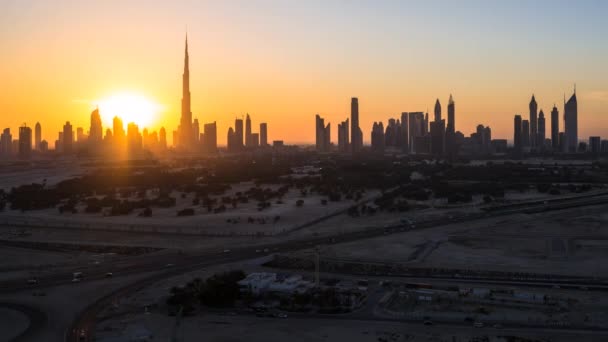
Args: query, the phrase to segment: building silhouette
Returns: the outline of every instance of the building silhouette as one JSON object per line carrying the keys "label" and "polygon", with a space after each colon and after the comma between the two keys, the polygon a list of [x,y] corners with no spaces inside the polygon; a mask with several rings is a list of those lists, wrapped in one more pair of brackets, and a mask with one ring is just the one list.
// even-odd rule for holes
{"label": "building silhouette", "polygon": [[552,150],[555,151],[559,151],[559,113],[557,108],[554,104],[554,106],[551,112],[551,142]]}
{"label": "building silhouette", "polygon": [[164,150],[165,148],[166,150],[167,146],[166,131],[164,127],[161,127],[159,131],[159,148]]}
{"label": "building silhouette", "polygon": [[100,147],[100,145],[103,139],[103,132],[102,123],[98,107],[92,112],[90,116],[89,141],[91,146],[96,148]]}
{"label": "building silhouette", "polygon": [[531,146],[530,137],[530,124],[529,120],[523,120],[522,123],[522,141],[523,147],[528,150]]}
{"label": "building silhouette", "polygon": [[338,151],[342,153],[345,153],[349,151],[349,119],[347,119],[338,124]]}
{"label": "building silhouette", "polygon": [[38,121],[35,126],[35,130],[34,137],[35,135],[34,142],[34,147],[37,151],[41,151],[41,145],[40,147],[41,141],[41,136],[42,132],[41,129],[41,125]]}
{"label": "building silhouette", "polygon": [[529,137],[529,142],[528,146],[530,146],[534,150],[537,146],[537,136],[538,130],[537,126],[538,118],[538,105],[533,94],[529,106],[529,130],[530,128]]}
{"label": "building silhouette", "polygon": [[18,149],[19,157],[23,159],[29,159],[31,155],[32,147],[32,129],[24,124],[23,126],[19,127],[19,147]]}
{"label": "building silhouette", "polygon": [[189,83],[189,64],[188,41],[186,36],[185,46],[184,67],[182,83],[181,115],[180,122],[177,133],[177,146],[183,150],[192,150],[194,147],[194,137],[191,107],[191,97]]}
{"label": "building silhouette", "polygon": [[251,119],[248,113],[246,114],[245,125],[245,145],[248,149],[253,147],[252,136],[252,132]]}
{"label": "building silhouette", "polygon": [[[437,115],[437,105],[436,107],[435,114],[435,118],[440,120],[431,121],[430,128],[431,148],[431,152],[434,156],[439,157],[444,154],[445,146],[445,141],[446,131],[445,120],[440,119],[441,117],[440,110],[439,106],[439,115]],[[436,104],[439,104],[438,100]]]}
{"label": "building silhouette", "polygon": [[318,113],[315,118],[315,133],[316,139],[315,144],[317,152],[329,152],[331,144],[331,134],[330,124],[325,125],[324,119]]}
{"label": "building silhouette", "polygon": [[385,134],[382,122],[374,122],[373,125],[371,135],[371,150],[378,153],[383,153],[385,149]]}
{"label": "building silhouette", "polygon": [[[410,152],[415,154],[417,150],[421,150],[416,148],[416,139],[425,135],[425,131],[424,129],[425,123],[424,112],[408,112],[408,126],[409,144]],[[423,143],[423,140],[418,139],[419,143]]]}
{"label": "building silhouette", "polygon": [[578,139],[578,127],[577,123],[578,117],[577,102],[576,93],[576,89],[574,89],[574,93],[570,98],[564,105],[564,132],[566,144],[566,151],[572,153],[577,151]]}
{"label": "building silhouette", "polygon": [[65,154],[70,154],[73,152],[74,132],[72,126],[68,120],[65,125],[63,127],[63,133],[60,139],[62,147],[62,152]]}
{"label": "building silhouette", "polygon": [[260,123],[260,130],[259,134],[260,140],[260,145],[261,147],[265,147],[269,146],[268,143],[267,123]]}
{"label": "building silhouette", "polygon": [[351,100],[351,115],[350,119],[351,129],[351,152],[356,153],[360,151],[363,145],[363,139],[362,132],[359,126],[359,107],[358,98],[354,97]]}
{"label": "building silhouette", "polygon": [[233,135],[234,135],[234,150],[242,150],[244,146],[243,141],[243,120],[241,119],[235,119],[235,127]]}
{"label": "building silhouette", "polygon": [[216,121],[212,123],[208,123],[204,125],[203,142],[203,151],[207,153],[217,153],[217,128]]}
{"label": "building silhouette", "polygon": [[455,138],[455,104],[451,93],[450,95],[447,108],[447,118],[446,133],[445,144],[446,148],[445,149],[447,154],[451,157],[456,156],[458,149]]}
{"label": "building silhouette", "polygon": [[515,152],[519,154],[522,153],[523,149],[523,128],[522,119],[521,115],[515,115],[514,120],[514,148]]}
{"label": "building silhouette", "polygon": [[401,115],[401,121],[400,119],[401,127],[400,133],[401,135],[400,146],[402,151],[407,153],[408,151],[409,153],[409,132],[408,117],[408,113],[406,112],[402,112]]}
{"label": "building silhouette", "polygon": [[193,140],[194,145],[197,147],[200,141],[199,137],[200,133],[200,127],[199,122],[197,118],[195,118],[192,124]]}
{"label": "building silhouette", "polygon": [[439,122],[441,119],[441,105],[439,99],[437,99],[435,104],[434,113],[434,121]]}
{"label": "building silhouette", "polygon": [[546,130],[545,116],[543,110],[541,109],[538,116],[537,138],[536,139],[537,146],[537,150],[540,151],[544,150],[545,146]]}

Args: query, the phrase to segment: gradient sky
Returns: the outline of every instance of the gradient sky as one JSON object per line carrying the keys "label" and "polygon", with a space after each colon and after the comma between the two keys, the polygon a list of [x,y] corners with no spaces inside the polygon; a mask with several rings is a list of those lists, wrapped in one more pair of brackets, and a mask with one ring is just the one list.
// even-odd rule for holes
{"label": "gradient sky", "polygon": [[533,92],[547,116],[555,102],[562,116],[564,92],[569,97],[576,82],[579,102],[579,138],[598,135],[608,138],[608,43],[608,1],[519,0],[515,1],[337,1],[254,1],[180,1],[0,0],[0,126],[15,129],[24,122],[32,127],[37,120],[43,124],[43,135],[52,145],[64,120],[87,128],[93,101],[125,90],[140,93],[164,106],[153,129],[165,126],[170,133],[179,122],[185,27],[190,41],[192,106],[193,114],[201,123],[217,121],[219,143],[225,143],[227,129],[238,115],[252,114],[255,130],[260,121],[269,121],[269,140],[282,139],[289,143],[310,142],[314,139],[314,114],[319,113],[332,123],[332,140],[336,141],[338,122],[349,116],[351,96],[359,97],[361,126],[367,143],[373,121],[396,117],[403,111],[431,111],[438,96],[444,108],[451,92],[456,102],[456,128],[469,135],[479,123],[492,126],[493,137],[512,139],[512,117],[518,113],[528,117],[528,102]]}

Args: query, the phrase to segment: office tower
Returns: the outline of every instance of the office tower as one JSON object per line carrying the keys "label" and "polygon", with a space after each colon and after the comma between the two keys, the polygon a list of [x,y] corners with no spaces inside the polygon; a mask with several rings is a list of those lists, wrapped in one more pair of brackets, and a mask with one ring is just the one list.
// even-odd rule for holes
{"label": "office tower", "polygon": [[560,132],[558,136],[559,144],[559,151],[563,152],[567,152],[567,148],[566,137],[564,132]]}
{"label": "office tower", "polygon": [[255,148],[259,147],[259,133],[252,133],[250,136],[250,144],[251,148]]}
{"label": "office tower", "polygon": [[265,123],[260,123],[260,130],[259,134],[260,138],[260,146],[262,147],[266,147],[268,146],[267,129],[267,124]]}
{"label": "office tower", "polygon": [[359,152],[362,147],[363,143],[363,139],[361,130],[359,126],[359,107],[358,98],[354,97],[351,100],[351,116],[350,120],[351,126],[351,149],[353,153]]}
{"label": "office tower", "polygon": [[252,133],[251,120],[249,115],[247,112],[245,122],[245,146],[249,148],[252,147]]}
{"label": "office tower", "polygon": [[325,125],[324,120],[319,114],[317,114],[315,124],[316,130],[315,128],[316,138],[316,147],[317,151],[322,152],[329,152],[330,148],[331,141],[330,128],[330,124]]}
{"label": "office tower", "polygon": [[401,115],[401,146],[402,151],[407,152],[409,152],[409,134],[408,117],[408,113],[406,112],[402,112]]}
{"label": "office tower", "polygon": [[522,119],[521,115],[515,115],[514,120],[514,148],[517,153],[521,153],[523,149],[523,140],[522,123]]}
{"label": "office tower", "polygon": [[63,134],[61,139],[59,140],[62,140],[62,152],[65,154],[71,154],[73,151],[74,132],[73,131],[72,126],[69,121],[63,126]]}
{"label": "office tower", "polygon": [[166,131],[164,127],[161,127],[159,131],[159,147],[162,149],[166,149],[167,147]]}
{"label": "office tower", "polygon": [[556,106],[554,106],[551,113],[551,142],[553,151],[558,151],[559,149],[559,114],[558,110]]}
{"label": "office tower", "polygon": [[424,116],[422,124],[423,125],[422,129],[422,133],[423,135],[427,135],[429,132],[429,122],[428,111]]}
{"label": "office tower", "polygon": [[608,153],[608,140],[601,140],[601,149],[600,147],[601,153]]}
{"label": "office tower", "polygon": [[424,117],[424,113],[420,112],[409,112],[407,121],[408,123],[409,145],[410,151],[415,153],[417,149],[415,145],[417,137],[423,136]]}
{"label": "office tower", "polygon": [[113,119],[113,134],[114,138],[121,138],[125,136],[124,126],[122,121],[119,117],[115,116]]}
{"label": "office tower", "polygon": [[544,145],[546,134],[546,128],[544,112],[541,109],[538,116],[537,139],[536,137],[537,146],[537,150],[539,151],[544,150]]}
{"label": "office tower", "polygon": [[193,136],[193,140],[195,144],[198,144],[199,142],[200,127],[199,122],[197,118],[195,118],[192,125]]}
{"label": "office tower", "polygon": [[32,146],[32,131],[30,127],[27,127],[25,124],[19,128],[19,140],[18,153],[20,158],[27,159],[31,156]]}
{"label": "office tower", "polygon": [[447,109],[448,113],[448,119],[446,128],[446,132],[454,134],[455,130],[455,103],[453,100],[452,94],[450,94],[450,96]]}
{"label": "office tower", "polygon": [[113,141],[113,137],[112,130],[109,128],[107,128],[103,139],[104,146],[109,146],[111,145]]}
{"label": "office tower", "polygon": [[491,151],[491,146],[492,136],[491,129],[489,126],[485,126],[487,127],[483,128],[482,135],[482,151],[485,153],[490,153]]}
{"label": "office tower", "polygon": [[152,146],[149,145],[151,145],[149,140],[150,136],[149,132],[147,128],[144,128],[142,132],[142,147],[148,149]]}
{"label": "office tower", "polygon": [[434,113],[434,121],[439,122],[441,119],[441,107],[439,99],[437,99],[435,104]]}
{"label": "office tower", "polygon": [[385,146],[385,135],[383,126],[382,122],[374,122],[373,125],[371,135],[371,147],[372,151],[380,153],[384,152]]}
{"label": "office tower", "polygon": [[76,132],[76,141],[81,144],[87,140],[87,138],[82,127],[77,127]]}
{"label": "office tower", "polygon": [[347,119],[339,124],[338,125],[338,148],[339,152],[344,153],[348,151],[349,149],[349,119]]}
{"label": "office tower", "polygon": [[40,152],[47,152],[48,150],[48,142],[46,140],[42,140],[40,143]]}
{"label": "office tower", "polygon": [[601,150],[601,138],[598,136],[593,136],[589,137],[589,151],[594,154],[599,154]]}
{"label": "office tower", "polygon": [[[177,140],[177,147],[183,150],[188,150],[193,148],[194,142],[194,138],[192,126],[191,97],[189,85],[189,65],[188,42],[186,35],[183,78],[182,89],[182,98],[181,102],[182,108],[180,122],[178,129]],[[174,140],[174,146],[176,143]]]}
{"label": "office tower", "polygon": [[538,132],[537,127],[537,123],[538,107],[534,96],[533,94],[529,106],[530,118],[529,116],[530,133],[529,140],[529,144],[534,150],[537,146],[537,134]]}
{"label": "office tower", "polygon": [[[384,146],[387,147],[396,147],[397,145],[400,124],[398,120],[391,118],[389,120],[384,133]],[[381,124],[381,122],[378,123]]]}
{"label": "office tower", "polygon": [[103,132],[101,117],[100,116],[99,109],[97,108],[91,113],[90,117],[89,140],[90,144],[98,148],[102,140],[102,136]]}
{"label": "office tower", "polygon": [[35,126],[35,131],[34,146],[35,150],[36,150],[40,151],[41,137],[41,125],[38,121]]}
{"label": "office tower", "polygon": [[204,151],[208,153],[217,153],[217,128],[216,121],[212,123],[208,123],[204,125],[203,144]]}
{"label": "office tower", "polygon": [[235,151],[236,147],[236,136],[233,128],[231,126],[228,130],[227,135],[227,148],[229,152],[231,152]]}
{"label": "office tower", "polygon": [[530,124],[528,120],[523,120],[522,123],[522,141],[523,147],[530,147]]}
{"label": "office tower", "polygon": [[142,137],[139,131],[139,126],[132,122],[127,125],[127,149],[130,154],[136,154],[141,152],[142,146]]}
{"label": "office tower", "polygon": [[570,99],[564,104],[564,129],[566,145],[567,152],[576,152],[578,143],[578,132],[577,125],[578,115],[577,106],[576,89],[574,89],[574,92]]}
{"label": "office tower", "polygon": [[243,120],[241,119],[237,119],[235,120],[234,139],[234,149],[237,150],[241,150],[243,147]]}
{"label": "office tower", "polygon": [[[445,139],[444,141],[446,131],[445,130],[445,120],[441,120],[432,121],[430,125],[430,129],[431,149],[430,147],[431,153],[435,156],[443,156],[445,149]],[[436,106],[435,118],[440,118],[442,114],[437,115],[437,108]]]}
{"label": "office tower", "polygon": [[0,154],[4,157],[10,157],[11,153],[11,149],[13,144],[13,135],[11,134],[11,130],[10,128],[6,128],[2,131],[2,135],[0,135]]}

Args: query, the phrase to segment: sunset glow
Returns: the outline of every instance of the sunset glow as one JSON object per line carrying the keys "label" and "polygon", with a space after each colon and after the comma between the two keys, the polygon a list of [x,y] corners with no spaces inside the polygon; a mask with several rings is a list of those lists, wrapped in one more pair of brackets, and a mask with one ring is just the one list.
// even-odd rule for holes
{"label": "sunset glow", "polygon": [[99,109],[103,124],[107,126],[111,126],[113,117],[117,116],[121,118],[125,124],[132,122],[136,123],[141,129],[155,124],[158,119],[158,116],[161,109],[160,105],[142,95],[135,93],[127,93],[125,92],[111,95],[94,103]]}

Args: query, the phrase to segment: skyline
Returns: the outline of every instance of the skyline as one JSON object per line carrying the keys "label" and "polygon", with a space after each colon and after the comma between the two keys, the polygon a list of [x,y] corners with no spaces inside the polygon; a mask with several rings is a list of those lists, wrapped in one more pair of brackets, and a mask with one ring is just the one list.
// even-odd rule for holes
{"label": "skyline", "polygon": [[[554,104],[563,112],[563,93],[569,94],[576,81],[579,100],[579,138],[583,140],[592,135],[606,136],[608,121],[603,114],[608,101],[605,69],[598,63],[608,55],[599,38],[607,26],[598,19],[606,5],[598,2],[592,12],[588,2],[578,6],[578,12],[568,17],[565,2],[549,7],[537,21],[539,27],[519,41],[522,28],[510,25],[530,17],[529,10],[537,9],[538,4],[496,5],[506,11],[492,38],[478,32],[476,36],[462,37],[456,33],[480,31],[492,18],[483,16],[480,24],[465,23],[467,8],[478,14],[488,14],[490,6],[469,1],[452,11],[453,17],[435,21],[443,29],[449,22],[465,25],[453,27],[454,39],[444,42],[434,28],[423,34],[427,39],[416,43],[404,27],[421,29],[406,19],[402,30],[391,20],[373,25],[378,19],[373,16],[381,13],[386,20],[408,11],[428,14],[433,6],[386,2],[372,8],[365,2],[348,3],[332,2],[319,13],[320,3],[308,3],[290,7],[277,2],[261,1],[253,5],[235,2],[223,4],[199,4],[183,2],[170,6],[154,6],[139,13],[133,20],[144,25],[139,29],[127,28],[127,16],[138,7],[134,1],[124,5],[125,12],[108,14],[112,4],[95,4],[86,17],[91,24],[74,33],[78,16],[58,27],[54,21],[91,7],[52,2],[57,16],[46,18],[49,2],[3,3],[0,38],[9,48],[1,67],[6,75],[7,93],[0,101],[4,112],[2,126],[15,129],[25,122],[32,128],[38,120],[43,123],[43,138],[51,142],[66,120],[75,126],[88,127],[88,118],[95,101],[127,90],[143,95],[163,107],[156,123],[145,127],[156,131],[163,125],[169,132],[177,129],[181,104],[180,74],[185,24],[168,21],[149,23],[163,9],[168,17],[188,23],[192,116],[202,123],[217,121],[219,132],[225,132],[235,119],[248,113],[271,124],[270,139],[282,139],[289,143],[314,143],[314,124],[311,119],[317,112],[335,127],[350,116],[348,99],[358,96],[360,103],[360,122],[364,142],[369,145],[372,125],[377,121],[385,122],[405,111],[431,111],[437,97],[444,105],[451,93],[458,105],[456,129],[468,135],[479,123],[492,126],[494,137],[512,139],[512,120],[515,113],[527,117],[527,100],[534,93],[540,109],[549,114]],[[103,18],[116,18],[116,25],[94,33],[85,43],[79,39]],[[296,42],[275,31],[292,18]],[[227,13],[240,20],[231,28],[212,26]],[[525,51],[493,59],[494,55],[532,45],[532,57],[520,57]],[[548,19],[571,18],[573,24],[568,28],[557,25],[549,28],[543,25]],[[198,14],[215,20],[192,20],[194,15],[187,12],[188,6],[208,10]],[[410,53],[394,54],[404,49],[400,39],[413,47]],[[272,10],[277,16],[260,16],[262,10]],[[310,27],[305,18],[317,18],[316,26]],[[23,28],[31,20],[38,22],[34,29]],[[564,38],[544,40],[549,32]],[[218,143],[226,145],[225,134],[219,134]],[[64,41],[78,43],[66,50]],[[330,18],[346,25],[336,28]],[[335,128],[330,140],[338,142]],[[331,38],[319,39],[321,33],[329,34]],[[329,41],[345,43],[327,46]],[[102,113],[106,129],[107,114]],[[495,38],[504,37],[503,45]],[[389,41],[376,39],[387,36]]]}

